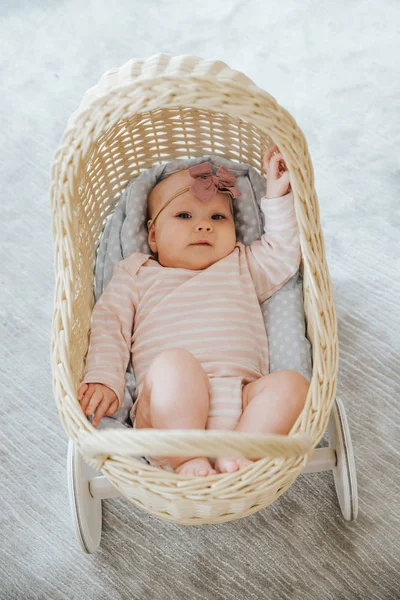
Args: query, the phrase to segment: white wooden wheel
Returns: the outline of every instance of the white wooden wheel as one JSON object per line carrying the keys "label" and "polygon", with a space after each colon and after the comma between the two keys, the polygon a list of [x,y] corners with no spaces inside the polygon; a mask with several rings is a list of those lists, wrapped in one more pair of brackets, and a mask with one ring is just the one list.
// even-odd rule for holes
{"label": "white wooden wheel", "polygon": [[102,528],[102,503],[101,499],[95,498],[90,494],[89,483],[90,479],[99,473],[86,464],[75,445],[70,439],[68,447],[68,456],[67,463],[69,496],[72,515],[76,535],[83,551],[87,553],[95,553],[100,544]]}
{"label": "white wooden wheel", "polygon": [[333,471],[335,486],[339,503],[344,519],[349,521],[357,519],[358,511],[358,496],[356,472],[353,450],[348,422],[345,410],[342,401],[337,398],[333,406],[328,426],[328,433],[330,445],[336,452],[336,464]]}

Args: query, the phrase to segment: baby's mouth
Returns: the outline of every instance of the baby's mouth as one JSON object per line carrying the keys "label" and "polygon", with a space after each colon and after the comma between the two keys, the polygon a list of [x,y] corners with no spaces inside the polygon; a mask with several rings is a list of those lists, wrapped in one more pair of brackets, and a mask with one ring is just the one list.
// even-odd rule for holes
{"label": "baby's mouth", "polygon": [[205,241],[201,241],[197,242],[190,245],[198,245],[211,246],[211,244],[209,242]]}

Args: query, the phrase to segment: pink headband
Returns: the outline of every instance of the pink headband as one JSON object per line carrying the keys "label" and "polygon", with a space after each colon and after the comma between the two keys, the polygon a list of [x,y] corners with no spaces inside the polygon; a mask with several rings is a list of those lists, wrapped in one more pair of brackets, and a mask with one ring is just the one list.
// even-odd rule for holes
{"label": "pink headband", "polygon": [[236,177],[227,169],[221,166],[215,175],[213,175],[210,162],[206,162],[187,169],[190,175],[194,180],[191,184],[179,190],[168,199],[159,210],[153,219],[149,220],[147,224],[149,229],[163,209],[174,199],[190,189],[195,196],[204,202],[209,201],[214,195],[218,191],[229,194],[231,202],[231,211],[232,209],[232,198],[237,198],[241,196],[241,192],[235,187]]}

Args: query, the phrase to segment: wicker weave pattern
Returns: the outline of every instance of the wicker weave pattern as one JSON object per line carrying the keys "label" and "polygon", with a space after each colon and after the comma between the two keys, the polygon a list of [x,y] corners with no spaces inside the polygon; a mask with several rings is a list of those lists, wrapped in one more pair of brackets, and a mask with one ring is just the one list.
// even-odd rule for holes
{"label": "wicker weave pattern", "polygon": [[[198,57],[157,55],[145,60],[133,60],[103,76],[97,86],[87,91],[78,110],[72,115],[55,156],[51,174],[51,202],[55,251],[56,280],[51,354],[54,392],[63,426],[93,467],[100,468],[120,491],[133,502],[160,518],[185,524],[216,523],[246,516],[276,500],[293,482],[311,457],[312,451],[324,434],[335,395],[338,355],[336,320],[315,191],[312,166],[304,136],[289,113],[245,76],[219,61],[204,61]],[[206,479],[181,476],[147,466],[128,455],[133,450],[128,438],[115,432],[96,432],[81,411],[75,394],[83,373],[93,299],[93,273],[96,250],[105,221],[130,179],[154,164],[171,159],[216,154],[248,163],[260,171],[263,149],[273,143],[278,144],[290,172],[300,233],[308,337],[313,347],[313,376],[305,408],[286,440],[280,441],[281,457],[276,459],[276,439],[265,435],[262,455],[266,457],[244,470],[231,474],[219,474]],[[255,441],[231,432],[201,432],[197,434],[157,431],[145,443],[157,445],[157,455],[171,455],[171,447],[195,448],[212,457],[229,444],[245,455],[254,452]],[[208,452],[211,438],[215,454]],[[138,437],[133,445],[138,449]]]}

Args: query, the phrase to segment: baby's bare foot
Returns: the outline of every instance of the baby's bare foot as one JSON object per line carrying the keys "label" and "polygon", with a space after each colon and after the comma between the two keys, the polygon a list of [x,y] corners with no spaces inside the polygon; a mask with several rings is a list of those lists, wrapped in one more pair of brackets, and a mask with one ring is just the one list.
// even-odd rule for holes
{"label": "baby's bare foot", "polygon": [[212,466],[207,458],[203,457],[199,457],[197,458],[191,459],[183,463],[175,469],[175,472],[183,475],[202,476],[206,476],[210,475],[217,474],[216,470],[212,468]]}
{"label": "baby's bare foot", "polygon": [[244,468],[252,464],[253,461],[244,457],[239,457],[232,456],[228,457],[217,458],[215,462],[215,467],[219,473],[223,473],[228,472],[226,473],[231,473]]}

